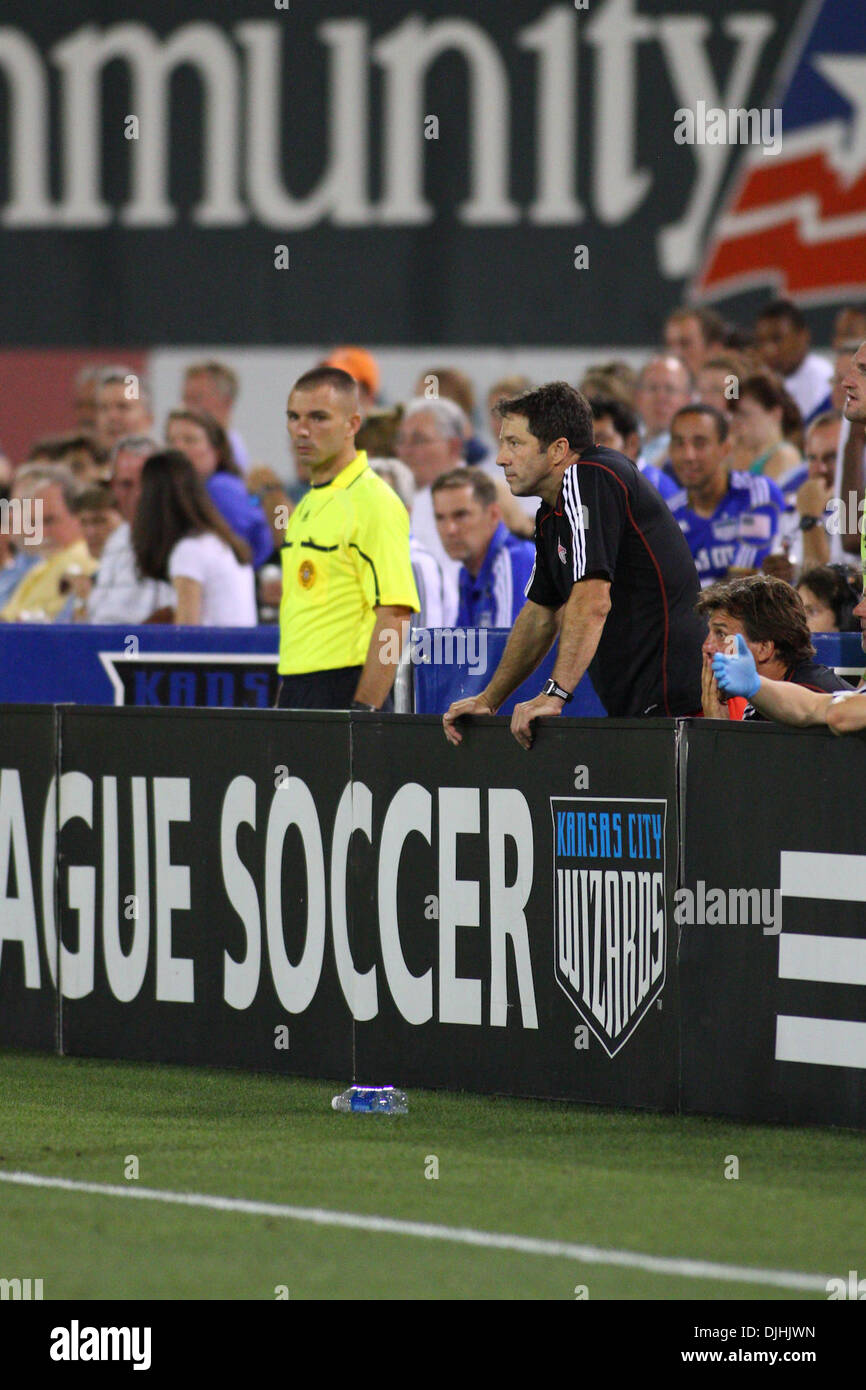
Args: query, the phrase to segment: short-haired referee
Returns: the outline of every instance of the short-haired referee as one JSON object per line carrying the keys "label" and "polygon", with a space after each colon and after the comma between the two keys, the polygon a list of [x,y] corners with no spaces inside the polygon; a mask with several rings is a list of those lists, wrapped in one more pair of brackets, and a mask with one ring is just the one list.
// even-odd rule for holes
{"label": "short-haired referee", "polygon": [[420,608],[409,555],[409,516],[397,494],[370,469],[365,452],[355,450],[355,436],[361,424],[357,385],[350,375],[334,367],[319,367],[305,374],[295,384],[288,399],[288,427],[296,462],[309,471],[311,487],[290,516],[281,552],[283,588],[280,610],[280,687],[276,705],[281,708],[379,710],[388,701],[411,612]]}

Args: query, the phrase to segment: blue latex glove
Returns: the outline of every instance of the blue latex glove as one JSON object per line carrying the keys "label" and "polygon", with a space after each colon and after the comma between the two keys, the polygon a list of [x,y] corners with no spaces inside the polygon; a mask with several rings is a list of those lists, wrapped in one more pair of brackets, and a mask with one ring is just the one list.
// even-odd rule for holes
{"label": "blue latex glove", "polygon": [[742,636],[738,634],[736,638],[737,648],[737,655],[732,657],[717,652],[712,659],[713,671],[718,684],[723,693],[728,696],[739,696],[750,699],[756,694],[760,686],[761,679],[757,672],[753,657]]}

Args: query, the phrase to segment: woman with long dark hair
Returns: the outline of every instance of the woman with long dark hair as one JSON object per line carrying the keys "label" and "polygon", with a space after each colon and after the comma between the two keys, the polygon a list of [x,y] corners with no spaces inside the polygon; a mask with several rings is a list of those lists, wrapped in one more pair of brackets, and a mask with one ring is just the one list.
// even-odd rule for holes
{"label": "woman with long dark hair", "polygon": [[772,479],[785,493],[792,486],[801,482],[804,468],[800,446],[802,439],[802,419],[799,409],[779,378],[763,370],[748,376],[739,383],[739,395],[730,402],[732,413],[732,432],[734,443],[752,457],[748,472]]}
{"label": "woman with long dark hair", "polygon": [[141,575],[171,582],[177,597],[175,619],[176,624],[215,626],[252,626],[257,622],[253,574],[249,546],[236,535],[216,509],[187,455],[176,450],[167,450],[148,457],[141,474],[141,492],[132,529],[132,543]]}
{"label": "woman with long dark hair", "polygon": [[224,429],[209,412],[177,408],[168,414],[166,429],[167,446],[185,453],[204,482],[212,502],[231,528],[250,548],[254,567],[258,568],[272,553],[274,544],[269,525],[261,506],[248,493],[233,457],[230,441]]}

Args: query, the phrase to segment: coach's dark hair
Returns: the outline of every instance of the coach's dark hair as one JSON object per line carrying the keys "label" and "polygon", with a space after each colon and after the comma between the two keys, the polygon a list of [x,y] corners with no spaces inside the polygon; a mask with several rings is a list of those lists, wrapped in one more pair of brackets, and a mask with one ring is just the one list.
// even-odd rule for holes
{"label": "coach's dark hair", "polygon": [[696,605],[696,612],[707,618],[721,608],[742,623],[746,637],[752,642],[773,641],[778,658],[789,666],[808,660],[815,655],[804,607],[798,592],[784,581],[767,575],[755,575],[716,583],[703,591]]}
{"label": "coach's dark hair", "polygon": [[344,394],[353,396],[357,398],[358,389],[357,382],[349,373],[339,368],[327,365],[321,365],[311,369],[298,378],[290,390],[313,390],[320,386],[331,386],[336,390]]}
{"label": "coach's dark hair", "polygon": [[141,476],[141,492],[132,527],[132,544],[139,570],[143,577],[168,580],[168,558],[177,543],[185,537],[213,533],[227,544],[241,564],[251,564],[251,552],[246,544],[227,524],[212,502],[204,484],[186,455],[179,451],[168,449],[152,455],[145,462]]}
{"label": "coach's dark hair", "polygon": [[592,395],[589,399],[594,422],[609,416],[615,430],[624,438],[631,434],[636,433],[639,429],[639,421],[636,413],[627,403],[612,396],[600,396]]}
{"label": "coach's dark hair", "polygon": [[499,401],[494,408],[500,419],[509,414],[526,417],[529,430],[546,450],[558,438],[566,438],[572,451],[578,452],[592,447],[594,440],[593,417],[589,402],[581,393],[567,383],[560,381],[547,384],[516,397]]}
{"label": "coach's dark hair", "polygon": [[725,414],[712,405],[697,402],[693,402],[680,407],[673,416],[671,422],[671,433],[679,418],[689,415],[705,415],[715,422],[717,439],[722,443],[726,441],[729,433],[729,424]]}

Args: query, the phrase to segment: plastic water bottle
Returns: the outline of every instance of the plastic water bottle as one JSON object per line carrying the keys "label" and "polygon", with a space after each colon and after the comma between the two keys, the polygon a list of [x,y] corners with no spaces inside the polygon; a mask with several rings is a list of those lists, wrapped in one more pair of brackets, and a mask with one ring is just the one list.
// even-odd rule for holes
{"label": "plastic water bottle", "polygon": [[386,1114],[408,1114],[408,1103],[406,1093],[392,1086],[380,1087],[362,1087],[353,1085],[343,1093],[333,1098],[331,1104],[334,1111]]}

